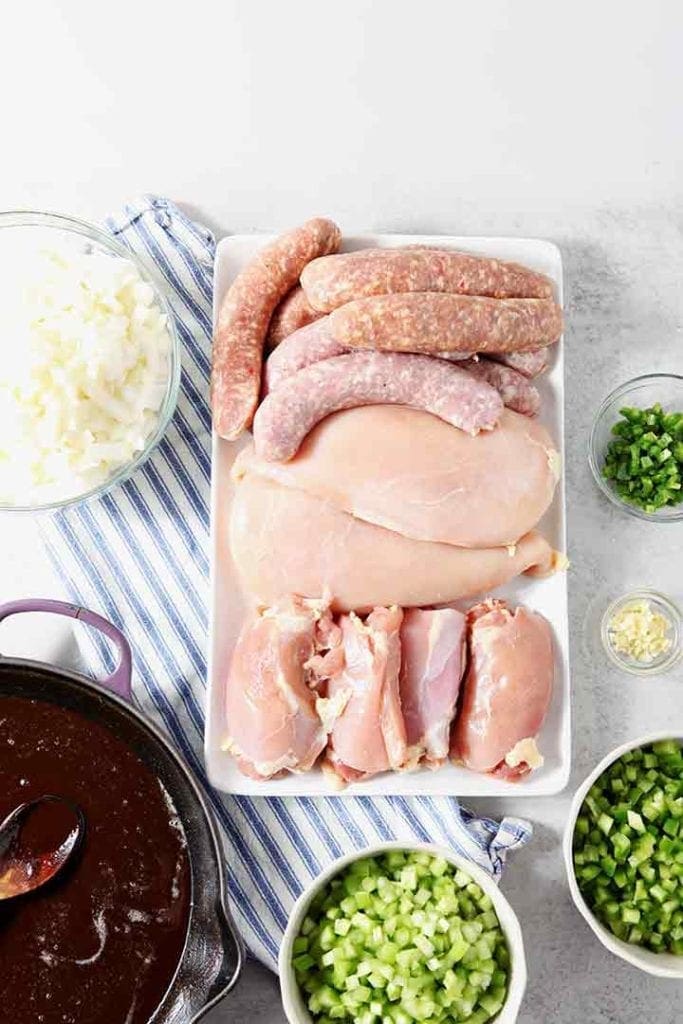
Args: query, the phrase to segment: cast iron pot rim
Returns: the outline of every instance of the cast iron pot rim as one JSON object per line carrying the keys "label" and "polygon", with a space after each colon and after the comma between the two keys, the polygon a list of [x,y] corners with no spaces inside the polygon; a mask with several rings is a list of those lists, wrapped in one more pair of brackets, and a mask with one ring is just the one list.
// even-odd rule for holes
{"label": "cast iron pot rim", "polygon": [[[115,693],[99,682],[76,670],[63,668],[33,659],[0,655],[0,668],[11,667],[51,673],[75,683],[110,701],[129,714],[160,743],[182,773],[190,787],[203,813],[214,850],[218,877],[218,887],[220,906],[235,942],[237,961],[234,972],[228,984],[207,1003],[187,1024],[196,1024],[228,995],[239,979],[245,960],[245,952],[242,938],[234,923],[227,899],[222,847],[213,814],[204,795],[187,765],[160,728],[131,702]],[[186,947],[183,951],[167,991],[172,987],[182,964]],[[153,1024],[159,1008],[156,1009],[148,1024]]]}

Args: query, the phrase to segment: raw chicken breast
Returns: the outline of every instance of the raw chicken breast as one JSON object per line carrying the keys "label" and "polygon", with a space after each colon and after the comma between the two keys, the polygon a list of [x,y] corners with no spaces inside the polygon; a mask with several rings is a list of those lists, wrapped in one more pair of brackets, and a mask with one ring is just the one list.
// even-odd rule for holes
{"label": "raw chicken breast", "polygon": [[424,758],[432,767],[437,767],[448,757],[450,729],[454,714],[464,666],[465,616],[455,609],[445,608],[434,610],[409,609],[405,612],[401,630],[401,649],[400,694],[408,747],[407,762],[413,767]]}
{"label": "raw chicken breast", "polygon": [[379,605],[423,606],[450,603],[456,599],[488,592],[527,570],[541,576],[555,571],[563,558],[553,551],[543,537],[533,532],[522,538],[513,549],[497,548],[470,550],[445,544],[419,542],[362,521],[321,500],[296,489],[283,487],[261,476],[248,473],[236,484],[231,513],[230,534],[231,554],[246,591],[264,604],[274,604],[283,593],[297,593],[319,598],[330,592],[334,611],[364,611]]}
{"label": "raw chicken breast", "polygon": [[339,412],[325,419],[306,437],[295,458],[288,462],[270,462],[257,458],[251,446],[241,453],[232,472],[236,478],[248,470],[287,486],[299,488],[363,520],[415,539],[443,542],[466,547],[495,547],[513,543],[535,526],[551,502],[559,474],[559,457],[545,428],[536,421],[505,409],[496,428],[473,437],[430,414],[400,406],[368,406]]}
{"label": "raw chicken breast", "polygon": [[[252,777],[266,779],[286,770],[303,772],[310,769],[326,745],[335,706],[321,699],[311,687],[338,668],[341,634],[323,603],[290,596],[280,599],[276,605],[257,612],[244,625],[234,650],[226,684],[225,710],[228,735],[222,747],[235,757],[241,770]],[[318,652],[328,649],[324,655]]]}
{"label": "raw chicken breast", "polygon": [[336,719],[330,735],[327,757],[328,764],[344,781],[353,781],[387,770],[402,767],[406,756],[406,735],[399,697],[399,671],[401,656],[399,633],[403,614],[399,607],[375,608],[364,623],[356,614],[342,616],[340,623],[343,637],[344,667],[328,683],[328,696],[334,705],[344,705],[344,709]]}
{"label": "raw chicken breast", "polygon": [[542,616],[520,605],[512,612],[503,601],[491,600],[474,607],[468,614],[469,664],[463,687],[463,697],[454,728],[451,745],[451,757],[477,772],[493,772],[508,778],[520,777],[543,762],[534,742],[543,722],[550,702],[554,671],[553,647],[550,626]]}

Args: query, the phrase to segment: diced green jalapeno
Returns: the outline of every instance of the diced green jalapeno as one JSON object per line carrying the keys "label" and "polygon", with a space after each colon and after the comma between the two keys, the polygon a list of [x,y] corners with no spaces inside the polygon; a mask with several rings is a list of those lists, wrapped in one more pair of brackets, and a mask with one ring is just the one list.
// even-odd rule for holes
{"label": "diced green jalapeno", "polygon": [[612,439],[607,447],[602,472],[605,479],[612,481],[618,495],[625,501],[652,513],[660,509],[683,501],[683,413],[664,412],[657,402],[651,408],[643,410],[629,407],[620,410],[621,419],[612,426]]}
{"label": "diced green jalapeno", "polygon": [[[574,865],[578,884],[593,913],[619,938],[655,951],[683,955],[683,753],[678,740],[667,740],[625,754],[609,767],[591,788],[581,808],[574,834]],[[669,430],[683,426],[683,415]]]}

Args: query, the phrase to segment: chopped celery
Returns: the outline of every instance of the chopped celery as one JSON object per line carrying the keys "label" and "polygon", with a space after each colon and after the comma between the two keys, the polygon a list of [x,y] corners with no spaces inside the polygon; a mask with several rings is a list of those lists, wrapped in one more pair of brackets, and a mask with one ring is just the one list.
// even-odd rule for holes
{"label": "chopped celery", "polygon": [[[499,1013],[506,999],[509,965],[509,953],[491,900],[465,871],[454,869],[447,861],[424,853],[393,852],[355,862],[313,901],[294,945],[293,967],[315,1024],[415,1024],[418,1020],[435,1024],[485,1024]],[[662,879],[665,905],[670,902]],[[635,929],[635,917],[627,923]]]}

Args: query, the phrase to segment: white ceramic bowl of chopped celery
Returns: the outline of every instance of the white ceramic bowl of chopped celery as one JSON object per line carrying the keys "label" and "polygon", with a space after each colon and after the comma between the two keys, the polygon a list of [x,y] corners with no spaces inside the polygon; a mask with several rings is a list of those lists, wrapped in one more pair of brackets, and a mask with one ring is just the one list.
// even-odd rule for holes
{"label": "white ceramic bowl of chopped celery", "polygon": [[180,381],[180,348],[170,309],[154,268],[105,231],[75,218],[31,211],[0,212],[0,259],[3,269],[3,291],[0,300],[0,510],[32,512],[58,509],[103,494],[131,476],[160,440],[174,411]]}
{"label": "white ceramic bowl of chopped celery", "polygon": [[[323,871],[296,902],[288,922],[279,955],[279,974],[284,1008],[290,1024],[329,1024],[335,1020],[355,1024],[403,1024],[460,1021],[476,1024],[513,1024],[517,1019],[527,980],[523,938],[517,917],[490,874],[444,846],[389,841],[340,858]],[[329,984],[321,976],[326,967]]]}
{"label": "white ceramic bowl of chopped celery", "polygon": [[[683,739],[660,731],[624,743],[608,754],[575,792],[565,831],[563,851],[570,892],[576,907],[602,944],[612,953],[641,970],[662,978],[683,980],[683,794],[674,796],[683,786],[680,767],[674,767],[671,792],[667,792],[670,769],[653,748],[654,744],[664,751],[669,744],[681,751]],[[623,761],[624,755],[633,756],[635,751],[637,761]],[[583,818],[583,829],[576,824]],[[666,950],[674,945],[678,952]]]}

